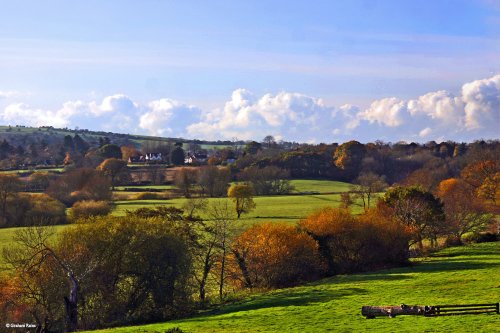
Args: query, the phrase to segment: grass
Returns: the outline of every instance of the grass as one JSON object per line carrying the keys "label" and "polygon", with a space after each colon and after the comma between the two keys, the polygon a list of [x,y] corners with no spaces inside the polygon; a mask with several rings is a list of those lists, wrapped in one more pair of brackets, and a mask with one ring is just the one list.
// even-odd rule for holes
{"label": "grass", "polygon": [[431,257],[419,260],[409,267],[386,270],[365,274],[339,276],[322,280],[318,282],[299,287],[274,291],[251,296],[240,302],[205,313],[193,318],[151,325],[117,328],[92,332],[99,333],[163,332],[171,327],[180,327],[183,331],[192,333],[225,332],[421,332],[499,332],[500,316],[495,314],[468,315],[444,317],[401,316],[394,318],[379,318],[367,321],[361,314],[361,305],[397,305],[402,304],[423,305],[482,303],[497,303],[500,297],[500,242],[473,245],[446,249]]}
{"label": "grass", "polygon": [[[309,214],[326,206],[338,207],[340,203],[340,194],[329,194],[327,195],[302,195],[255,197],[256,209],[247,214],[243,214],[239,222],[244,225],[250,225],[257,222],[273,221],[290,222],[296,222],[303,218]],[[126,210],[135,210],[142,207],[168,206],[181,207],[188,200],[180,197],[179,199],[163,200],[136,200],[116,201],[113,214],[117,216],[122,216],[126,214]],[[355,205],[351,208],[354,213],[361,213],[362,209],[361,205]],[[211,202],[225,199],[207,199]],[[202,217],[207,217],[202,214]]]}
{"label": "grass", "polygon": [[[0,229],[0,272],[5,269],[5,264],[4,259],[2,254],[3,250],[4,247],[12,245],[15,242],[13,241],[16,231],[23,229],[22,227],[16,227],[14,228],[6,228]],[[70,225],[57,225],[53,227],[55,232],[56,233],[65,228],[69,226]]]}
{"label": "grass", "polygon": [[305,180],[299,179],[301,180],[291,180],[291,184],[295,187],[295,191],[299,193],[304,192],[330,193],[334,193],[345,192],[349,191],[351,184],[343,182],[336,181],[322,180]]}

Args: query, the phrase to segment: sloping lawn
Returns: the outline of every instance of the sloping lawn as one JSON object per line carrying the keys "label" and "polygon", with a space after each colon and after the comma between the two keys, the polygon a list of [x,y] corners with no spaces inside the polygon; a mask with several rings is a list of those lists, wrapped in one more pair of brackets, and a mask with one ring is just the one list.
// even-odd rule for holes
{"label": "sloping lawn", "polygon": [[179,327],[186,332],[198,333],[219,332],[428,332],[500,332],[500,315],[488,314],[441,317],[401,316],[392,319],[388,318],[366,319],[361,315],[361,305],[398,305],[402,303],[425,305],[479,303],[497,303],[500,299],[500,242],[479,244],[446,249],[429,258],[419,260],[409,267],[378,271],[373,273],[333,277],[305,286],[275,291],[252,296],[239,303],[223,307],[219,310],[206,313],[194,318],[158,324],[102,330],[96,332],[163,332],[168,328]]}

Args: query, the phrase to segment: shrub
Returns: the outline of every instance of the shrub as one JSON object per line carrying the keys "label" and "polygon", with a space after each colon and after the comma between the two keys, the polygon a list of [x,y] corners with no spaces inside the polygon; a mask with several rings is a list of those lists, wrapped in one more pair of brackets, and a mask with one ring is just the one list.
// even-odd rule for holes
{"label": "shrub", "polygon": [[112,194],[110,189],[111,184],[108,178],[96,170],[87,168],[79,168],[65,173],[55,180],[51,182],[47,190],[47,194],[69,206],[78,201],[89,200],[109,200]]}
{"label": "shrub", "polygon": [[483,233],[479,233],[469,234],[464,237],[466,242],[471,243],[495,242],[500,240],[500,238],[498,234],[490,232],[481,232]]}
{"label": "shrub", "polygon": [[34,222],[37,221],[42,221],[46,224],[61,224],[66,222],[66,208],[64,204],[57,200],[45,194],[39,194],[30,196],[30,200],[31,206],[30,210],[26,213],[26,218]]}
{"label": "shrub", "polygon": [[111,206],[109,202],[105,201],[98,201],[91,200],[87,201],[79,201],[74,204],[71,209],[71,216],[73,220],[81,218],[85,218],[93,216],[103,216],[108,214],[111,210]]}
{"label": "shrub", "polygon": [[320,252],[328,268],[328,275],[355,272],[395,265],[406,264],[409,255],[408,248],[409,235],[402,225],[383,215],[380,211],[372,210],[358,217],[354,217],[345,209],[326,208],[318,212],[312,214],[300,223],[300,227],[308,233],[318,242]]}
{"label": "shrub", "polygon": [[163,197],[161,194],[152,192],[143,192],[135,195],[133,199],[136,200],[154,200],[163,199]]}
{"label": "shrub", "polygon": [[323,268],[319,255],[317,243],[307,234],[298,230],[295,226],[281,223],[266,223],[251,227],[238,237],[232,245],[232,254],[229,261],[229,274],[232,284],[241,287],[253,287],[276,288],[296,285],[301,282],[313,280],[322,274]]}

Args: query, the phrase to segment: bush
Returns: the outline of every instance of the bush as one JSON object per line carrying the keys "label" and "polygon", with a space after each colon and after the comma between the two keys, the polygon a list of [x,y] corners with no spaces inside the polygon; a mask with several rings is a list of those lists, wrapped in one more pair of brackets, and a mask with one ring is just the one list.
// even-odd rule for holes
{"label": "bush", "polygon": [[322,275],[323,267],[319,256],[317,243],[307,234],[298,230],[295,226],[281,223],[266,223],[251,227],[238,237],[232,245],[232,255],[229,261],[229,274],[232,284],[241,287],[251,287],[278,288],[296,285],[302,282],[313,280]]}
{"label": "bush", "polygon": [[30,196],[31,209],[26,213],[26,218],[33,221],[42,221],[46,224],[61,224],[66,222],[66,208],[64,204],[57,200],[52,198],[45,194],[39,194]]}
{"label": "bush", "polygon": [[468,237],[464,237],[466,242],[471,243],[495,242],[500,240],[500,238],[498,234],[490,232],[482,232],[484,233],[480,233],[470,234],[466,236]]}
{"label": "bush", "polygon": [[336,274],[356,272],[403,264],[407,262],[409,255],[408,247],[409,235],[403,226],[387,217],[378,211],[372,210],[358,217],[353,216],[345,209],[326,208],[309,216],[300,223],[301,228],[311,235],[318,242],[320,252],[328,268],[328,274],[332,275]]}
{"label": "bush", "polygon": [[71,209],[71,219],[76,220],[81,218],[85,218],[93,216],[104,216],[110,213],[111,209],[110,203],[106,201],[96,201],[90,200],[88,201],[79,201],[74,204]]}
{"label": "bush", "polygon": [[133,199],[136,200],[154,200],[163,199],[163,197],[162,195],[158,193],[148,192],[143,192],[135,195]]}

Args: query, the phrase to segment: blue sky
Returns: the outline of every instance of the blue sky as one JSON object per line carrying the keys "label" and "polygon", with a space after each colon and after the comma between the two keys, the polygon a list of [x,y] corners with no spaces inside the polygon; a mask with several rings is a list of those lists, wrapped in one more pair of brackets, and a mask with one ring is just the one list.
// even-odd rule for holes
{"label": "blue sky", "polygon": [[0,124],[49,125],[111,130],[122,132],[213,139],[233,138],[260,139],[269,134],[288,140],[315,142],[327,142],[357,139],[365,142],[380,139],[389,141],[470,140],[481,138],[499,138],[500,114],[500,0],[379,1],[30,1],[0,1]]}

